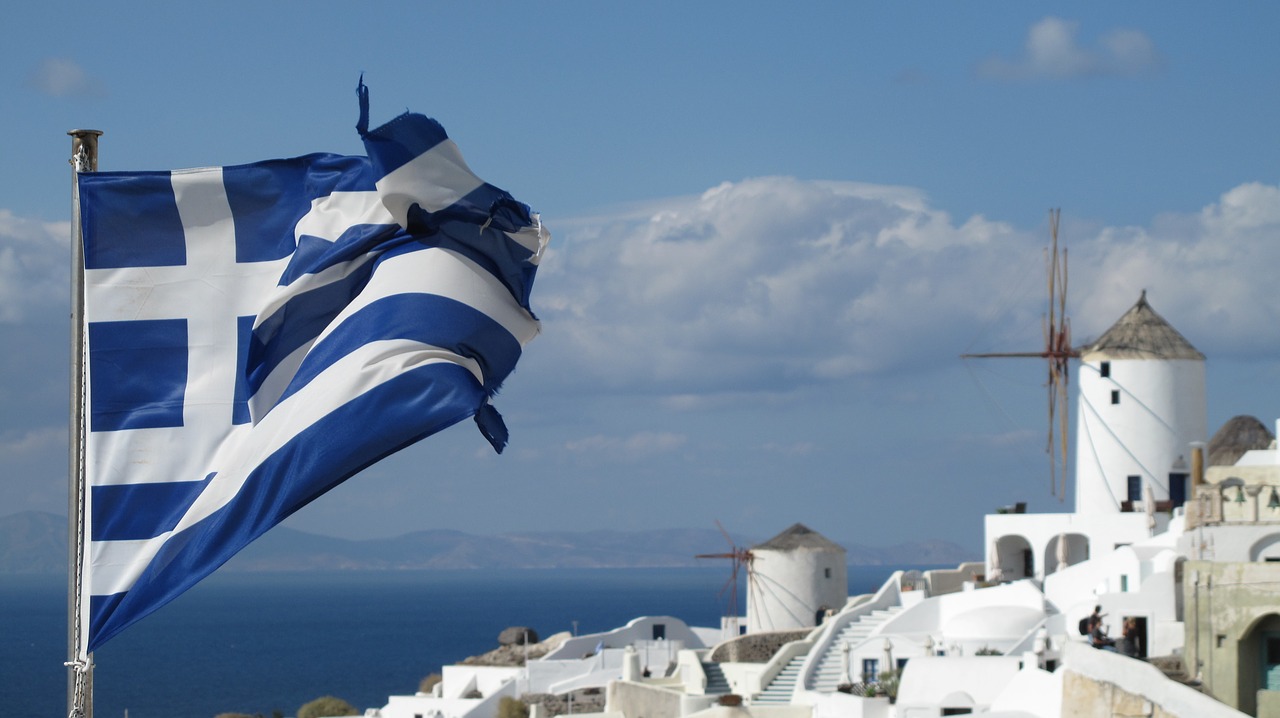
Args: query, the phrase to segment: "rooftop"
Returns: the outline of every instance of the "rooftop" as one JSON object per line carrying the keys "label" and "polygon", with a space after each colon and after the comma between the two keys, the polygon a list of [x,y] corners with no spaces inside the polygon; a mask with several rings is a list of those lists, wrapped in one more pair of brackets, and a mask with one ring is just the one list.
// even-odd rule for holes
{"label": "rooftop", "polygon": [[1098,339],[1080,350],[1081,358],[1090,359],[1092,354],[1100,354],[1112,359],[1165,359],[1204,360],[1204,355],[1199,351],[1148,304],[1144,289],[1138,302]]}

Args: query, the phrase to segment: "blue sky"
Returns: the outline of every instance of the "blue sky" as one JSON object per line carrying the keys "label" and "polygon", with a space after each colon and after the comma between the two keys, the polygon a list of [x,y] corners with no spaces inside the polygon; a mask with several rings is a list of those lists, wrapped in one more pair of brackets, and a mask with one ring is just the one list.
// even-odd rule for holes
{"label": "blue sky", "polygon": [[1040,346],[1048,208],[1063,207],[1062,240],[1071,252],[1070,310],[1077,342],[1100,334],[1147,290],[1150,302],[1208,356],[1210,431],[1238,413],[1272,422],[1280,413],[1275,267],[1280,260],[1280,125],[1278,9],[1270,4],[831,3],[794,8],[752,3],[377,4],[359,12],[342,3],[223,3],[195,7],[125,2],[106,10],[89,4],[6,9],[0,62],[0,339],[0,507],[65,511],[70,128],[103,129],[101,169],[158,169],[240,163],[318,151],[357,153],[355,82],[365,72],[375,125],[408,108],[440,119],[478,174],[539,210],[554,236],[533,296],[544,327],[499,399],[513,436],[508,452],[497,458],[468,423],[371,468],[288,521],[297,528],[360,538],[440,527],[485,533],[542,528],[726,527],[763,538],[799,520],[834,538],[884,545],[921,537],[950,539],[980,552],[981,514],[1021,499],[1040,511],[1064,509],[1048,495],[1042,366],[1034,362],[962,362],[960,353]]}

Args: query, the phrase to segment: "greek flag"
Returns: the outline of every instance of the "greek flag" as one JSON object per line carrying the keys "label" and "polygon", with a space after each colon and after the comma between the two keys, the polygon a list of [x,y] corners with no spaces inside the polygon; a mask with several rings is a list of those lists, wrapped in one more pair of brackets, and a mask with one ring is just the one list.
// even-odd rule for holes
{"label": "greek flag", "polygon": [[185,591],[277,523],[369,464],[470,416],[499,453],[507,441],[506,427],[489,402],[540,327],[529,306],[530,287],[549,236],[530,209],[474,175],[437,121],[409,112],[370,132],[367,90],[361,82],[359,130],[369,157],[322,154],[245,165],[177,171],[81,173],[78,180],[84,250],[86,356],[86,543],[80,613],[83,655]]}

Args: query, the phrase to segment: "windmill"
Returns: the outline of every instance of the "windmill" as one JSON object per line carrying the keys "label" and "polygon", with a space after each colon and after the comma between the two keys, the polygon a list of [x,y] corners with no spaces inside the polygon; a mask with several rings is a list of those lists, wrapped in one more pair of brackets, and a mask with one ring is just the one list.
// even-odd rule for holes
{"label": "windmill", "polygon": [[752,552],[748,549],[737,546],[720,522],[716,519],[715,524],[729,545],[729,552],[694,555],[699,559],[731,559],[731,574],[729,579],[719,592],[719,596],[723,597],[727,589],[729,593],[728,621],[727,628],[731,635],[736,636],[740,633],[738,618],[738,598],[737,593],[739,572],[745,566],[749,580],[751,573],[751,565],[754,558]]}
{"label": "windmill", "polygon": [[1060,209],[1051,209],[1049,213],[1051,244],[1046,253],[1048,292],[1048,311],[1044,320],[1045,347],[1040,351],[963,354],[962,358],[1039,358],[1047,360],[1048,376],[1046,385],[1048,393],[1048,431],[1046,449],[1050,465],[1050,493],[1061,501],[1065,500],[1065,485],[1067,473],[1069,370],[1070,359],[1079,357],[1079,353],[1071,344],[1069,320],[1066,315],[1067,277],[1067,253],[1065,247],[1059,252],[1058,239]]}

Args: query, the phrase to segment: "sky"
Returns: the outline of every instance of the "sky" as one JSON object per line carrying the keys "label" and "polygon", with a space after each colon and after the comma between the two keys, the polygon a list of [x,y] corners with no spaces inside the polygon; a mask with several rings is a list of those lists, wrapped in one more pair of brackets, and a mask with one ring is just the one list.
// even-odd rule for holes
{"label": "sky", "polygon": [[735,534],[766,538],[799,521],[835,539],[881,547],[924,538],[953,541],[981,556],[982,514],[1021,500],[1033,511],[1071,510],[1050,495],[1044,365],[1036,360],[964,360],[962,353],[1041,348],[1049,209],[1062,208],[1060,239],[1069,256],[1068,308],[1076,345],[1099,335],[1146,292],[1151,305],[1207,355],[1209,430],[1242,413],[1271,425],[1280,414],[1280,303],[1272,281],[1280,261],[1279,6],[1267,3],[815,3],[797,8],[758,3],[369,3],[230,2],[188,6],[173,3],[47,4],[5,9],[0,55],[0,510],[66,512],[71,174],[69,129],[102,129],[100,169],[141,170],[234,164],[321,151],[361,154],[354,87],[363,72],[375,126],[408,109],[440,120],[477,174],[538,210],[553,236],[531,299],[544,326],[497,399],[513,438],[499,457],[467,421],[377,464],[288,519],[289,527],[355,539],[434,528],[489,533],[546,529],[727,528]]}

